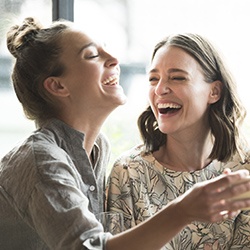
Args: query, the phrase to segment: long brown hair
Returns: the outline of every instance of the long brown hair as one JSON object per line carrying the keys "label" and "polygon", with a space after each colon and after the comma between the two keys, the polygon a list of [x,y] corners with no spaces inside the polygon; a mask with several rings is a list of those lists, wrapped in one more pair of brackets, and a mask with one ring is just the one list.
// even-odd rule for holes
{"label": "long brown hair", "polygon": [[[223,87],[221,97],[219,101],[211,105],[209,109],[209,123],[214,139],[214,145],[210,157],[212,159],[216,159],[220,161],[226,161],[234,155],[238,151],[242,156],[242,147],[240,139],[240,133],[239,128],[246,115],[246,111],[241,102],[237,94],[236,85],[230,73],[222,59],[214,47],[208,40],[201,36],[196,34],[178,34],[173,36],[168,36],[157,44],[153,52],[152,59],[153,60],[156,53],[161,46],[175,46],[182,49],[188,53],[201,65],[206,82],[211,83],[217,80],[222,81]],[[152,111],[150,106],[138,117],[138,126],[143,140],[146,146],[146,152],[153,152],[157,150],[166,143],[167,135],[162,133],[159,129],[156,119]]]}

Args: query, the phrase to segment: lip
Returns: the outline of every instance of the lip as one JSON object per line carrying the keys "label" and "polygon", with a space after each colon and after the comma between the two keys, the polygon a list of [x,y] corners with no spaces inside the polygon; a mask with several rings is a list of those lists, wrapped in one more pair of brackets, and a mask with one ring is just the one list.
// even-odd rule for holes
{"label": "lip", "polygon": [[115,74],[111,74],[109,75],[104,77],[104,78],[101,82],[103,85],[108,86],[118,85],[119,83],[119,74],[117,73],[113,73]]}
{"label": "lip", "polygon": [[158,103],[157,106],[158,109],[167,108],[173,108],[180,109],[182,106],[179,104],[172,102],[165,102],[161,103]]}
{"label": "lip", "polygon": [[161,101],[157,102],[155,106],[156,106],[158,114],[161,116],[167,116],[169,117],[174,115],[178,113],[182,109],[182,105],[176,102],[168,100]]}
{"label": "lip", "polygon": [[155,102],[155,105],[158,109],[159,105],[161,107],[169,107],[167,106],[177,107],[181,108],[182,106],[181,104],[175,101],[164,99],[165,100],[161,99],[163,100],[159,100]]}

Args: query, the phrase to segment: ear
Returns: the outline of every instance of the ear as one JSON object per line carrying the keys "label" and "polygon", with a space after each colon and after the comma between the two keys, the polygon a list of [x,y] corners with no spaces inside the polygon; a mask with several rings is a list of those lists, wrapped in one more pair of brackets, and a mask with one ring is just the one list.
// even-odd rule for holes
{"label": "ear", "polygon": [[222,86],[223,86],[221,81],[218,80],[211,83],[211,87],[209,95],[209,104],[212,104],[216,102],[220,99],[222,90]]}
{"label": "ear", "polygon": [[52,95],[54,96],[58,96],[65,97],[69,95],[69,92],[66,86],[61,83],[59,78],[55,77],[50,77],[46,78],[43,84],[45,89]]}

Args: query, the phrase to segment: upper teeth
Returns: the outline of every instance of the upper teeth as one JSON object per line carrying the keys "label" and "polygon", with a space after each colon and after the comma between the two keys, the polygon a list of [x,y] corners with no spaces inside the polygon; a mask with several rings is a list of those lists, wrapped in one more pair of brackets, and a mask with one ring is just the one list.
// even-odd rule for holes
{"label": "upper teeth", "polygon": [[112,85],[116,84],[118,81],[118,76],[116,75],[112,75],[114,76],[111,76],[103,81],[103,84],[106,85],[111,84],[112,81]]}
{"label": "upper teeth", "polygon": [[177,104],[171,103],[159,103],[158,106],[158,108],[181,108],[181,106]]}

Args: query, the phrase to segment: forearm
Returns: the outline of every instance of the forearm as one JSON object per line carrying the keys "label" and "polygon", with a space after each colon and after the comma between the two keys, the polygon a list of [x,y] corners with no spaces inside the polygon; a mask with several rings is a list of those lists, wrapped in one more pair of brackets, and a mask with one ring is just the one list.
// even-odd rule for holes
{"label": "forearm", "polygon": [[133,228],[128,230],[123,233],[116,236],[108,240],[106,249],[109,250],[116,250],[114,249],[125,250],[129,249],[132,250],[142,250],[140,249],[149,250],[154,250],[159,249],[165,245],[169,241],[185,227],[188,223],[187,218],[184,217],[180,211],[179,204],[174,202],[168,204],[168,206],[159,212],[154,216],[146,221]]}

